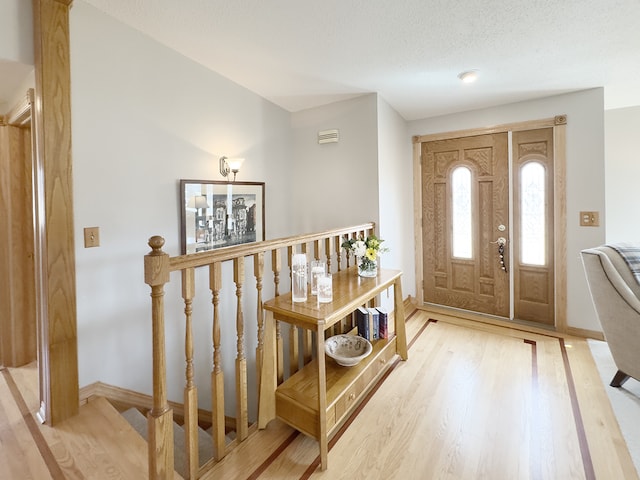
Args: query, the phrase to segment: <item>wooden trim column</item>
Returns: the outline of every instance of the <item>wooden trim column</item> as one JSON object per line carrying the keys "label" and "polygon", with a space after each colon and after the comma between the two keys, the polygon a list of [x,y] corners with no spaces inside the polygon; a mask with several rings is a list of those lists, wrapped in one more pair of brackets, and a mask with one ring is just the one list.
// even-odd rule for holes
{"label": "wooden trim column", "polygon": [[554,193],[555,249],[554,253],[556,270],[555,275],[555,323],[557,331],[564,333],[568,331],[567,316],[567,305],[568,301],[567,286],[567,270],[568,266],[567,247],[567,218],[566,213],[567,209],[566,188],[566,129],[567,119],[566,115],[557,115],[554,122]]}
{"label": "wooden trim column", "polygon": [[52,425],[77,414],[79,406],[75,264],[71,137],[69,15],[71,0],[32,0],[33,10],[35,78],[36,84],[34,131],[36,138],[36,176],[35,195],[40,199],[36,214],[40,220],[36,227],[36,243],[40,242],[42,250],[39,262],[43,277],[38,299],[44,303],[39,328],[39,363],[40,370],[44,420]]}

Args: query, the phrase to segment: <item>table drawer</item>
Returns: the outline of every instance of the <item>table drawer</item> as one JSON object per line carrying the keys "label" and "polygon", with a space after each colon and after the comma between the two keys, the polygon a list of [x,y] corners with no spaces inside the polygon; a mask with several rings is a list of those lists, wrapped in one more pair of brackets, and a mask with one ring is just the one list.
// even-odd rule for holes
{"label": "table drawer", "polygon": [[371,360],[352,385],[347,388],[336,401],[334,405],[330,406],[327,413],[327,430],[330,431],[335,425],[340,423],[355,407],[361,401],[363,396],[373,384],[372,383],[381,372],[383,372],[395,354],[395,338]]}

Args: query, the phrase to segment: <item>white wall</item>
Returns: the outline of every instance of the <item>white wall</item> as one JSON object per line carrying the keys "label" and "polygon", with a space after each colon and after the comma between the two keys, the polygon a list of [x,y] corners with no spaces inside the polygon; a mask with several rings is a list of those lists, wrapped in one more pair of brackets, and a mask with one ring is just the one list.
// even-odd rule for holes
{"label": "white wall", "polygon": [[[391,250],[382,256],[380,262],[383,267],[399,269],[403,271],[402,282],[404,299],[410,295],[415,298],[415,257],[413,191],[413,173],[412,144],[405,120],[382,98],[378,96],[378,169],[380,181],[379,186],[380,235]],[[391,309],[393,297],[389,299],[383,298],[385,305]]]}
{"label": "white wall", "polygon": [[23,0],[2,0],[0,3],[0,60],[10,61],[30,65],[34,64],[32,17],[32,2]]}
{"label": "white wall", "polygon": [[24,99],[26,91],[30,88],[34,88],[35,83],[33,66],[34,62],[32,16],[32,2],[27,0],[0,0],[0,7],[0,114],[7,113]]}
{"label": "white wall", "polygon": [[[293,229],[299,232],[308,232],[374,221],[379,235],[390,250],[380,258],[380,266],[403,270],[403,296],[415,295],[411,140],[404,119],[375,93],[292,114],[294,144],[293,187],[290,193],[294,206]],[[317,132],[330,129],[339,129],[339,143],[317,144]],[[390,296],[390,306],[394,299]]]}
{"label": "white wall", "polygon": [[[599,88],[569,94],[474,111],[410,122],[409,131],[411,136],[481,127],[551,117],[561,114],[567,115],[567,257],[568,292],[567,305],[567,324],[572,327],[602,331],[591,303],[584,300],[590,298],[579,253],[583,249],[603,243],[605,238],[604,169],[604,124],[603,89]],[[593,210],[601,212],[601,227],[579,227],[579,213],[583,210]]]}
{"label": "white wall", "polygon": [[[374,221],[378,223],[378,152],[376,108],[376,94],[371,94],[299,112],[292,114],[293,144],[292,188],[287,192],[289,201],[296,206],[291,220],[293,230],[299,232],[311,232]],[[317,132],[332,129],[339,129],[339,143],[318,144]]]}
{"label": "white wall", "polygon": [[[220,155],[246,158],[237,180],[266,182],[266,231],[268,239],[292,234],[292,205],[290,196],[281,194],[289,189],[292,143],[289,113],[241,87],[166,48],[81,1],[75,1],[70,16],[73,157],[79,364],[80,386],[100,381],[143,392],[151,392],[151,347],[149,287],[144,284],[143,255],[148,252],[147,239],[156,234],[166,237],[165,251],[172,255],[179,254],[179,220],[178,179],[223,180],[217,168]],[[183,306],[173,302],[167,305],[167,346],[176,354],[169,358],[169,393],[171,400],[179,400],[184,382]],[[195,328],[197,347],[204,365],[211,365],[211,326],[197,324]],[[83,249],[83,227],[100,226],[100,248]],[[224,292],[223,312],[234,310],[234,292]],[[173,276],[167,299],[180,297],[178,280]],[[247,324],[247,353],[255,349],[255,333]],[[231,317],[222,332],[235,338],[235,317]],[[196,312],[211,305],[211,298],[196,298]],[[233,369],[234,348],[226,348],[225,364]],[[198,368],[197,377],[206,378],[209,372]],[[206,281],[206,273],[199,272],[198,280]],[[233,374],[226,377],[233,384]]]}
{"label": "white wall", "polygon": [[640,178],[640,155],[635,140],[640,131],[640,106],[626,108],[605,111],[605,158],[606,220],[606,243],[626,242],[633,241],[640,242],[640,223],[637,212],[640,201],[638,182]]}

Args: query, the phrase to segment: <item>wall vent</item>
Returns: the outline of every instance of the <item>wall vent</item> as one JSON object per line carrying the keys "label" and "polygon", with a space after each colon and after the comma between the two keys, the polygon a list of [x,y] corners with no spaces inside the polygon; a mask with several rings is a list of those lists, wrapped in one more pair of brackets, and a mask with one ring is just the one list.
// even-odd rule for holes
{"label": "wall vent", "polygon": [[331,130],[319,131],[318,134],[318,144],[331,143],[337,143],[339,140],[339,132],[336,128]]}

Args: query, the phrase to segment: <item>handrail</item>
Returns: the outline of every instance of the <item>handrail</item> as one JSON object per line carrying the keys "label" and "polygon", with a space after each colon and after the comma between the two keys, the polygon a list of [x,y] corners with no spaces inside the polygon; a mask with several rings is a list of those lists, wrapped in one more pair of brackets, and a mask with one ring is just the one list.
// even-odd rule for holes
{"label": "handrail", "polygon": [[208,265],[215,262],[221,262],[244,256],[244,257],[262,252],[318,241],[330,237],[338,237],[344,235],[348,235],[354,232],[363,232],[375,230],[375,223],[366,223],[364,224],[342,228],[338,228],[317,233],[311,233],[295,236],[284,237],[277,239],[256,242],[220,248],[213,250],[171,257],[169,263],[170,271],[175,271],[191,267],[199,267]]}
{"label": "handrail", "polygon": [[[349,266],[349,257],[341,248],[342,239],[368,235],[376,230],[373,222],[353,226],[221,248],[209,251],[171,257],[162,250],[164,239],[159,236],[150,237],[148,245],[153,249],[144,258],[145,282],[151,287],[153,335],[153,407],[148,415],[149,433],[149,474],[152,479],[173,478],[174,461],[173,442],[173,412],[168,403],[166,365],[167,359],[164,330],[165,302],[164,285],[171,281],[170,273],[180,271],[181,297],[184,307],[185,329],[185,347],[184,421],[186,438],[187,473],[183,472],[185,478],[198,478],[225,456],[233,445],[245,440],[249,434],[249,399],[247,384],[248,368],[255,369],[259,392],[264,339],[263,299],[265,258],[270,258],[274,296],[278,296],[281,292],[283,250],[290,268],[292,255],[299,248],[306,254],[311,246],[311,258],[325,258],[330,271],[338,271]],[[197,291],[195,269],[208,266],[209,272],[206,288],[210,293],[212,311],[211,316],[211,340],[213,349],[210,389],[212,395],[211,418],[214,459],[200,468],[198,456],[198,398],[194,375],[194,341],[192,329],[195,323],[193,301]],[[229,328],[231,322],[223,322],[220,306],[222,294],[228,295],[231,288],[223,289],[225,282],[235,285],[236,306],[234,339],[236,355],[235,366],[226,368],[235,376],[235,421],[236,439],[232,445],[227,445],[225,434],[229,419],[225,418],[224,399],[224,378],[225,370],[220,353],[223,343],[230,349],[232,332],[222,331],[222,327]],[[300,362],[305,363],[311,359],[312,339],[307,332],[291,327],[289,331],[289,372],[284,372],[284,348],[279,321],[276,326],[278,383],[297,371]],[[253,273],[255,277],[256,308],[245,312],[243,304],[248,296],[244,291],[252,282],[245,282],[245,257],[253,257]],[[245,352],[245,316],[257,323],[257,345],[254,359]],[[222,263],[233,261],[233,278],[223,277]],[[167,298],[168,303],[180,300]]]}

